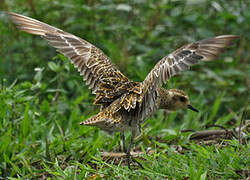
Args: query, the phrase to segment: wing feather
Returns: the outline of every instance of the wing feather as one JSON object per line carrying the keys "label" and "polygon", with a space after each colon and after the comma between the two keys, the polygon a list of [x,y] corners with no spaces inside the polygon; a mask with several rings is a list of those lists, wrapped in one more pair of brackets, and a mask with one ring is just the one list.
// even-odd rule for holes
{"label": "wing feather", "polygon": [[215,60],[218,55],[225,47],[229,45],[230,41],[239,37],[234,35],[223,35],[212,38],[203,40],[183,46],[170,54],[159,61],[147,76],[143,82],[143,89],[142,96],[144,96],[147,91],[161,87],[162,83],[166,83],[168,79],[177,74],[188,69],[193,65],[198,63],[201,61],[210,61]]}
{"label": "wing feather", "polygon": [[[92,93],[96,94],[96,98],[93,104],[101,104],[110,103],[121,96],[121,92],[127,91],[130,87],[131,89],[133,83],[125,76],[115,67],[107,56],[99,49],[90,43],[78,37],[54,27],[34,19],[25,16],[10,12],[6,12],[10,17],[19,30],[27,32],[31,34],[38,35],[47,40],[49,44],[56,48],[59,52],[68,57],[74,66],[80,73],[83,77],[83,79],[92,91]],[[102,89],[108,84],[110,88]],[[111,96],[107,94],[113,94]]]}

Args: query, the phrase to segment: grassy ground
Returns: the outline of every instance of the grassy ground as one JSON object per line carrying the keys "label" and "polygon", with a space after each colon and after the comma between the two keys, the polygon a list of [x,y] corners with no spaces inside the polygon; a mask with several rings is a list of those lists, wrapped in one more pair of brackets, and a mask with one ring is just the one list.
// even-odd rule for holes
{"label": "grassy ground", "polygon": [[[239,141],[237,132],[233,138],[223,138],[209,143],[207,140],[195,141],[189,140],[192,132],[180,133],[184,129],[204,130],[206,125],[216,124],[230,130],[243,124],[249,119],[249,76],[250,72],[249,67],[250,48],[248,44],[250,37],[248,23],[250,19],[250,4],[246,1],[196,1],[167,1],[130,2],[122,1],[85,1],[84,5],[79,1],[74,1],[71,5],[67,0],[55,1],[40,0],[42,1],[2,1],[2,10],[8,10],[28,15],[83,37],[104,50],[124,73],[130,78],[136,81],[142,81],[150,70],[159,59],[173,50],[185,43],[221,34],[234,34],[242,36],[214,62],[206,63],[193,67],[191,71],[186,72],[181,76],[173,77],[165,87],[183,89],[190,97],[192,104],[199,109],[199,113],[184,110],[169,114],[161,110],[143,124],[143,134],[136,139],[134,151],[139,152],[146,152],[138,159],[146,169],[140,169],[136,164],[132,166],[132,170],[128,169],[122,158],[103,158],[102,152],[119,152],[119,134],[109,135],[96,128],[80,126],[77,124],[98,112],[98,107],[92,105],[93,96],[84,84],[81,78],[66,58],[58,54],[41,39],[24,33],[16,32],[15,28],[2,13],[0,20],[0,63],[0,178],[5,179],[85,179],[100,179],[104,178],[117,179],[161,179],[165,178],[186,179],[246,179],[249,175],[250,164],[249,157],[249,141]],[[245,129],[244,134],[249,138],[249,133]],[[246,113],[241,119],[244,109]],[[208,128],[216,130],[221,128]]]}

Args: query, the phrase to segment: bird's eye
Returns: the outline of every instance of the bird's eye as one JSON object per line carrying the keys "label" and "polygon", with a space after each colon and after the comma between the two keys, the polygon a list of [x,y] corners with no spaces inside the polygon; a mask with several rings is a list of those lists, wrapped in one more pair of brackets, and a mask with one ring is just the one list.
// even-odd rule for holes
{"label": "bird's eye", "polygon": [[185,102],[186,100],[186,98],[182,96],[179,98],[181,102]]}

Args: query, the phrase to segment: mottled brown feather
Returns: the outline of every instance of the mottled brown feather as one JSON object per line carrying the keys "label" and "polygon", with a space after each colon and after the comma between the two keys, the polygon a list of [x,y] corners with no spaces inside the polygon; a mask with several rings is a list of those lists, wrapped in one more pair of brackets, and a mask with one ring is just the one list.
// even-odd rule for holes
{"label": "mottled brown feather", "polygon": [[131,81],[125,76],[114,66],[110,60],[101,50],[85,40],[71,34],[49,25],[34,19],[25,16],[10,12],[8,14],[12,20],[17,26],[17,28],[23,31],[36,35],[38,35],[45,39],[49,41],[49,44],[56,48],[61,53],[70,59],[74,66],[80,73],[83,77],[83,79],[92,91],[96,96],[94,104],[103,104],[106,106],[118,98],[124,93],[129,91],[134,85],[132,81]]}
{"label": "mottled brown feather", "polygon": [[201,61],[210,61],[215,60],[218,55],[225,47],[229,45],[230,41],[239,37],[234,35],[223,35],[199,41],[183,46],[160,60],[151,71],[147,76],[143,82],[143,89],[141,95],[144,96],[149,91],[154,91],[151,89],[156,89],[161,87],[162,83],[166,83],[171,77],[179,73],[188,69],[193,65],[198,63]]}

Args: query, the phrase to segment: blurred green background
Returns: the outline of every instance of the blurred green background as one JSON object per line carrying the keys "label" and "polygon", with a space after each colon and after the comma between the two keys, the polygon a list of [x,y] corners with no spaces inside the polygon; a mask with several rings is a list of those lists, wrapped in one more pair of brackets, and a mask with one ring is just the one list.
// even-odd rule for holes
{"label": "blurred green background", "polygon": [[[214,62],[202,63],[191,68],[191,70],[172,78],[164,88],[179,88],[185,91],[190,97],[192,104],[201,111],[198,115],[185,109],[167,116],[164,111],[160,111],[144,124],[145,133],[154,138],[158,136],[172,139],[173,132],[163,130],[173,130],[176,137],[178,130],[191,128],[197,130],[208,124],[215,124],[230,128],[237,126],[243,109],[249,110],[250,68],[250,1],[238,0],[233,1],[223,0],[161,0],[157,1],[149,0],[83,0],[68,1],[64,0],[0,0],[0,64],[0,86],[1,90],[0,99],[0,136],[1,140],[0,155],[0,176],[5,177],[20,174],[24,177],[38,167],[31,165],[44,158],[43,166],[45,170],[47,161],[52,161],[59,156],[67,163],[78,159],[87,162],[100,151],[111,151],[116,147],[118,140],[118,135],[112,138],[95,128],[78,126],[79,122],[98,112],[98,107],[91,104],[94,97],[77,72],[66,58],[59,54],[42,39],[19,31],[12,24],[3,11],[11,11],[34,18],[74,34],[92,43],[104,51],[124,74],[134,81],[142,81],[160,59],[184,44],[219,35],[228,34],[240,35],[240,39],[234,41]],[[248,113],[244,119],[250,119]],[[6,170],[10,167],[15,170]],[[143,144],[137,141],[137,145]]]}

